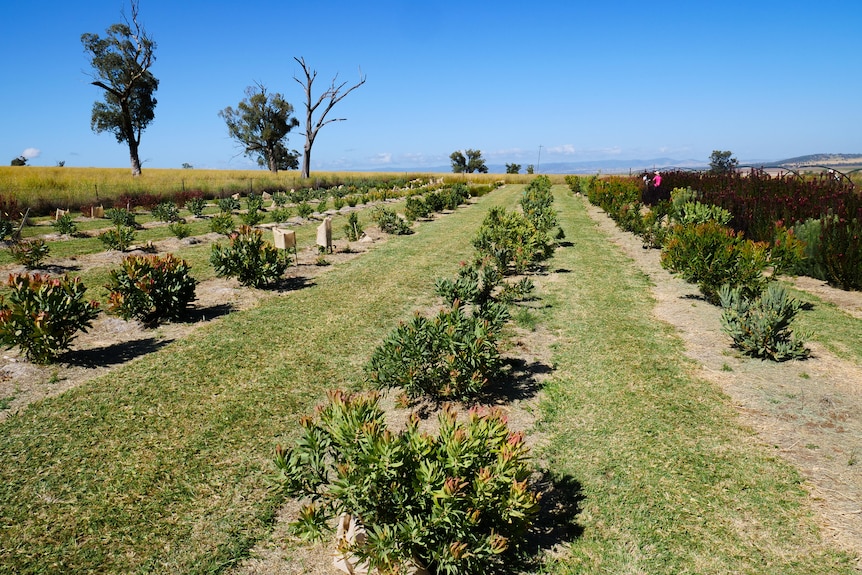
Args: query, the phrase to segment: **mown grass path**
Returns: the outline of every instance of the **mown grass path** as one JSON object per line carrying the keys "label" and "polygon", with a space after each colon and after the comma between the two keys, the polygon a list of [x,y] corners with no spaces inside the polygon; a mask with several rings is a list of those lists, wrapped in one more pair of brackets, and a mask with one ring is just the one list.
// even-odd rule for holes
{"label": "mown grass path", "polygon": [[[470,241],[490,205],[514,205],[519,187],[507,187],[433,223],[422,224],[415,235],[393,239],[355,260],[318,277],[305,288],[266,299],[255,309],[223,317],[193,335],[65,394],[34,405],[0,426],[0,573],[214,573],[231,565],[268,532],[278,501],[265,485],[274,445],[291,440],[299,420],[331,388],[356,385],[363,365],[384,335],[415,309],[433,303],[433,279],[454,274],[459,261],[472,253]],[[727,399],[710,386],[691,377],[674,333],[651,319],[648,282],[597,232],[578,200],[557,186],[559,216],[572,246],[557,251],[539,293],[550,304],[546,320],[558,337],[554,373],[544,394],[542,431],[550,438],[540,455],[554,471],[573,477],[582,485],[583,509],[577,518],[584,532],[547,570],[562,573],[850,573],[847,558],[822,547],[794,470],[766,453],[739,427]]]}
{"label": "mown grass path", "polygon": [[619,249],[607,243],[585,211],[583,201],[558,188],[557,205],[570,248],[558,250],[552,266],[567,271],[542,288],[552,311],[547,320],[560,337],[555,358],[557,369],[546,389],[544,431],[550,435],[545,455],[555,472],[573,475],[581,483],[584,500],[579,519],[584,534],[550,570],[556,573],[806,573],[852,573],[849,557],[825,547],[816,528],[796,471],[772,454],[741,426],[729,399],[713,385],[692,377],[679,338],[666,326],[654,320],[648,279],[634,269]]}

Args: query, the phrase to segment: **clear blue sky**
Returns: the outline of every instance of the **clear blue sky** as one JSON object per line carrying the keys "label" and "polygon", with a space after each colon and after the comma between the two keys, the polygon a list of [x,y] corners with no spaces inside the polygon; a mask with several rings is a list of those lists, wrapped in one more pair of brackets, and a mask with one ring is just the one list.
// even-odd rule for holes
{"label": "clear blue sky", "polygon": [[[179,168],[184,161],[198,168],[241,169],[255,166],[229,138],[219,110],[239,103],[247,86],[258,83],[284,95],[300,115],[303,93],[293,77],[302,73],[292,57],[301,55],[318,72],[317,89],[324,89],[335,75],[352,84],[364,73],[368,82],[336,106],[331,115],[348,119],[322,128],[313,152],[311,170],[402,169],[448,165],[451,151],[480,148],[488,164],[660,158],[708,160],[711,150],[731,150],[740,161],[775,160],[809,153],[862,153],[862,4],[859,0],[781,1],[517,1],[289,1],[140,0],[140,20],[157,43],[154,75],[160,80],[155,120],[142,136],[141,157],[146,167]],[[89,62],[80,42],[82,32],[103,33],[128,10],[128,0],[45,0],[34,2],[4,0],[0,28],[0,161],[4,166],[26,150],[32,165],[128,167],[128,149],[110,134],[94,134],[90,128],[90,110],[102,91],[90,84]],[[302,135],[292,133],[288,147],[302,150]]]}

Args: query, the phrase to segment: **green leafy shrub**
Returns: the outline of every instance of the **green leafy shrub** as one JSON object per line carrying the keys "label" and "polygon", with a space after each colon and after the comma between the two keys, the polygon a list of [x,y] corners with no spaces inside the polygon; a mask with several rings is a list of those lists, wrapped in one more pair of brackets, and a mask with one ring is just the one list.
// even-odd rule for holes
{"label": "green leafy shrub", "polygon": [[344,227],[345,236],[347,237],[348,241],[357,241],[361,235],[363,231],[359,223],[358,213],[352,212],[348,215],[347,222]]}
{"label": "green leafy shrub", "polygon": [[859,218],[821,217],[821,231],[818,258],[827,282],[844,290],[862,290],[862,206],[859,207]]}
{"label": "green leafy shrub", "polygon": [[346,202],[344,198],[340,196],[335,196],[333,201],[333,205],[335,210],[340,210],[345,206]]}
{"label": "green leafy shrub", "polygon": [[290,261],[284,250],[280,250],[264,241],[262,232],[247,226],[241,226],[238,233],[232,234],[229,247],[225,247],[219,244],[213,244],[210,260],[215,269],[216,273],[219,277],[236,277],[242,285],[258,288],[273,284],[281,278]]}
{"label": "green leafy shrub", "polygon": [[534,178],[523,192],[520,201],[523,213],[536,229],[547,232],[557,224],[556,212],[553,207],[554,198],[551,189],[552,185],[547,175]]}
{"label": "green leafy shrub", "polygon": [[667,270],[679,273],[686,281],[697,284],[704,296],[712,303],[718,303],[718,290],[725,284],[740,288],[745,298],[754,298],[762,292],[768,281],[763,272],[769,263],[767,245],[746,240],[741,235],[713,220],[701,224],[684,226],[674,225],[662,252],[661,263]]}
{"label": "green leafy shrub", "polygon": [[174,222],[180,219],[179,211],[174,202],[168,201],[163,201],[156,205],[151,212],[152,216],[157,220],[163,222]]}
{"label": "green leafy shrub", "polygon": [[178,320],[187,312],[188,305],[194,300],[197,282],[190,274],[190,264],[170,254],[161,257],[156,255],[140,256],[129,256],[123,259],[121,269],[110,272],[110,283],[105,286],[109,291],[108,302],[108,311],[126,319],[136,318],[149,325],[155,324],[162,320]]}
{"label": "green leafy shrub", "polygon": [[357,519],[367,529],[364,543],[339,543],[340,550],[381,573],[397,573],[416,563],[438,574],[482,575],[500,570],[510,560],[538,511],[538,495],[529,487],[529,452],[522,433],[509,430],[501,411],[471,411],[468,422],[458,423],[455,412],[448,408],[439,415],[439,432],[435,437],[419,431],[419,417],[411,415],[405,430],[395,433],[389,430],[375,394],[351,395],[332,391],[328,404],[317,408],[314,416],[301,419],[302,435],[292,448],[277,447],[275,462],[279,475],[277,480],[286,494],[310,499],[293,526],[298,533],[317,538],[326,533],[333,518],[345,514]]}
{"label": "green leafy shrub", "polygon": [[770,250],[770,262],[773,267],[773,274],[776,275],[788,273],[793,273],[802,266],[802,263],[805,258],[805,243],[796,237],[793,228],[788,229],[783,226],[779,225],[776,230]]}
{"label": "green leafy shrub", "polygon": [[168,228],[173,235],[179,239],[183,239],[187,237],[191,234],[191,229],[189,225],[182,221],[177,221],[169,224]]}
{"label": "green leafy shrub", "polygon": [[132,227],[124,226],[119,226],[101,233],[98,237],[105,247],[109,250],[125,251],[131,246],[135,239],[135,231]]}
{"label": "green leafy shrub", "polygon": [[278,207],[271,211],[273,222],[286,222],[291,216],[291,209],[288,207]]}
{"label": "green leafy shrub", "polygon": [[221,213],[227,213],[229,214],[240,209],[241,205],[240,200],[231,196],[226,197],[218,199],[218,206]]}
{"label": "green leafy shrub", "polygon": [[746,297],[739,288],[731,288],[725,284],[719,291],[719,297],[722,308],[721,320],[723,330],[734,340],[734,346],[750,356],[780,361],[806,358],[810,353],[801,338],[790,329],[791,323],[801,308],[801,303],[788,295],[781,284],[771,283],[761,295],[753,299]]}
{"label": "green leafy shrub", "polygon": [[[461,205],[467,202],[470,196],[470,192],[465,184],[457,183],[439,192],[442,204],[442,209],[447,210],[455,210]],[[441,210],[433,210],[437,212]]]}
{"label": "green leafy shrub", "polygon": [[409,223],[398,215],[395,211],[379,204],[372,210],[371,217],[375,221],[382,232],[393,235],[405,235],[413,233]]}
{"label": "green leafy shrub", "polygon": [[48,255],[50,251],[49,245],[42,239],[37,238],[35,239],[18,241],[11,244],[9,249],[14,260],[28,269],[33,269],[40,266]]}
{"label": "green leafy shrub", "polygon": [[315,208],[315,212],[321,213],[325,212],[327,209],[327,201],[326,197],[322,197]]}
{"label": "green leafy shrub", "polygon": [[406,199],[405,206],[405,216],[409,222],[415,221],[418,219],[427,218],[431,215],[431,211],[421,196],[411,196]]}
{"label": "green leafy shrub", "polygon": [[444,210],[446,204],[445,200],[440,192],[436,191],[433,191],[425,194],[424,200],[428,208],[432,212],[440,212]]}
{"label": "green leafy shrub", "polygon": [[727,226],[732,218],[732,216],[730,212],[718,206],[705,204],[695,201],[689,201],[675,208],[676,212],[675,220],[682,225],[694,225],[712,221],[716,222],[723,226]]}
{"label": "green leafy shrub", "polygon": [[284,192],[278,192],[273,194],[272,198],[275,205],[280,208],[286,206],[289,199],[288,195]]}
{"label": "green leafy shrub", "polygon": [[206,206],[206,202],[202,196],[194,196],[186,200],[184,207],[192,214],[196,217],[201,217]]}
{"label": "green leafy shrub", "polygon": [[210,220],[210,228],[212,232],[227,235],[231,234],[236,228],[232,214],[229,212],[221,212],[213,216]]}
{"label": "green leafy shrub", "polygon": [[70,213],[66,213],[53,221],[52,225],[59,234],[66,235],[75,235],[77,232],[77,225]]}
{"label": "green leafy shrub", "polygon": [[498,205],[490,209],[472,242],[481,257],[489,256],[493,258],[499,270],[505,274],[511,269],[518,273],[524,273],[532,263],[546,259],[553,253],[554,243],[547,232],[537,229],[527,217],[521,213],[506,210]]}
{"label": "green leafy shrub", "polygon": [[499,327],[484,318],[467,315],[457,301],[451,308],[443,310],[434,318],[427,318],[417,313],[410,322],[402,322],[375,351],[366,367],[369,380],[379,387],[400,387],[411,398],[426,396],[436,399],[463,399],[475,397],[492,377],[497,376],[501,363],[496,337]]}
{"label": "green leafy shrub", "polygon": [[297,213],[301,218],[306,219],[314,212],[314,208],[307,202],[303,201],[297,205]]}
{"label": "green leafy shrub", "polygon": [[797,223],[793,228],[793,234],[803,244],[803,256],[790,271],[791,273],[808,276],[826,281],[826,273],[822,266],[820,259],[820,249],[821,219],[810,218],[805,221]]}
{"label": "green leafy shrub", "polygon": [[106,218],[110,220],[115,227],[123,227],[136,228],[138,225],[135,218],[135,214],[124,208],[109,208],[105,213]]}
{"label": "green leafy shrub", "polygon": [[78,330],[87,332],[98,313],[98,302],[84,300],[86,289],[78,277],[70,281],[67,275],[62,278],[53,278],[38,274],[11,274],[8,281],[9,292],[8,301],[0,295],[0,341],[9,348],[18,345],[29,360],[41,364],[53,362],[60,353],[68,349]]}

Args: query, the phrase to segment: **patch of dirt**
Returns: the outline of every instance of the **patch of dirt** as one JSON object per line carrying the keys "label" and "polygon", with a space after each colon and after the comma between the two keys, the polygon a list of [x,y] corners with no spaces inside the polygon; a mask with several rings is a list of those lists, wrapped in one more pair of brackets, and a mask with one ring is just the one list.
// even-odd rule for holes
{"label": "patch of dirt", "polygon": [[[808,360],[777,363],[745,357],[731,348],[731,339],[721,331],[720,308],[707,303],[701,296],[697,287],[669,273],[660,266],[660,250],[643,249],[640,238],[623,231],[599,208],[589,205],[589,214],[613,243],[619,246],[651,280],[657,318],[673,326],[684,341],[687,355],[697,363],[697,375],[719,385],[732,400],[743,423],[755,431],[760,441],[795,466],[804,478],[811,502],[819,517],[824,537],[841,547],[859,555],[858,569],[862,569],[862,366],[837,358],[817,343],[809,342],[812,355]],[[862,313],[862,293],[837,290],[810,278],[796,278],[796,286],[838,306],[841,310],[855,317]]]}

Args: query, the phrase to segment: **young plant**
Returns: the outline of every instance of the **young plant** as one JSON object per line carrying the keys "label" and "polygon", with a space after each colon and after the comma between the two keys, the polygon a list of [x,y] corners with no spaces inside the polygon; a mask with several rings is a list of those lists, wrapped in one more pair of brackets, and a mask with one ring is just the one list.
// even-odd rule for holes
{"label": "young plant", "polygon": [[194,196],[187,200],[184,207],[193,215],[196,217],[201,217],[206,206],[206,202],[202,196]]}
{"label": "young plant", "polygon": [[431,213],[431,211],[421,196],[409,196],[405,203],[405,216],[410,222],[429,217]]}
{"label": "young plant", "polygon": [[52,222],[52,225],[59,234],[66,235],[75,235],[77,232],[77,225],[70,213],[66,213]]}
{"label": "young plant", "polygon": [[180,219],[179,211],[175,203],[167,200],[156,205],[151,212],[153,217],[157,220],[163,222],[174,222]]}
{"label": "young plant", "polygon": [[187,237],[191,234],[191,229],[189,225],[182,221],[177,221],[169,224],[168,228],[173,235],[179,239],[183,239]]}
{"label": "young plant", "polygon": [[252,226],[256,225],[264,219],[265,215],[263,209],[263,200],[262,196],[252,193],[250,193],[246,199],[247,211],[239,215],[245,225]]}
{"label": "young plant", "polygon": [[491,378],[498,374],[501,363],[496,337],[501,325],[479,316],[468,315],[457,300],[451,308],[443,310],[434,318],[427,318],[417,313],[409,323],[402,322],[374,352],[366,370],[369,380],[380,388],[399,387],[411,398],[426,396],[435,399],[467,399],[476,397]]}
{"label": "young plant", "polygon": [[114,226],[118,227],[122,226],[132,228],[136,228],[138,225],[135,219],[135,214],[124,208],[112,208],[105,211],[105,216],[112,222]]}
{"label": "young plant", "polygon": [[43,239],[36,239],[16,241],[10,245],[10,251],[14,260],[28,269],[38,268],[44,261],[50,251],[48,244]]}
{"label": "young plant", "polygon": [[229,214],[240,209],[240,200],[231,196],[227,197],[221,198],[218,201],[218,206],[221,213],[227,213]]}
{"label": "young plant", "polygon": [[301,218],[306,219],[314,212],[314,208],[307,202],[303,201],[297,205],[297,213]]}
{"label": "young plant", "polygon": [[358,216],[356,212],[352,212],[348,215],[347,222],[344,227],[345,236],[347,237],[348,241],[357,241],[361,235],[363,231],[360,225]]}
{"label": "young plant", "polygon": [[375,207],[372,212],[371,217],[375,221],[382,232],[394,235],[404,235],[411,234],[412,230],[408,222],[402,218],[394,211],[381,205]]}
{"label": "young plant", "polygon": [[332,391],[328,404],[318,408],[314,416],[301,419],[302,435],[293,448],[276,447],[277,481],[288,495],[309,499],[292,528],[300,534],[318,538],[327,532],[334,516],[349,516],[366,528],[365,541],[340,541],[338,550],[380,573],[399,573],[411,567],[421,566],[433,573],[474,575],[497,571],[508,562],[537,514],[539,496],[529,487],[529,452],[522,433],[509,430],[501,411],[471,411],[467,422],[459,423],[453,410],[447,408],[439,415],[439,432],[435,437],[419,431],[419,417],[411,415],[405,430],[394,433],[387,428],[376,394],[354,395]]}
{"label": "young plant", "polygon": [[213,232],[225,235],[231,234],[236,228],[233,217],[230,212],[222,212],[215,215],[210,219],[210,228]]}
{"label": "young plant", "polygon": [[9,292],[8,301],[0,295],[0,341],[9,348],[18,345],[30,361],[42,364],[50,363],[68,348],[79,330],[86,332],[92,325],[92,321],[98,314],[98,302],[84,300],[86,289],[78,277],[70,281],[67,275],[62,278],[53,278],[38,274],[11,274],[8,281]]}
{"label": "young plant", "polygon": [[219,244],[213,244],[210,260],[215,269],[216,273],[219,277],[236,277],[242,285],[258,288],[273,284],[281,278],[290,262],[284,250],[280,250],[264,241],[262,232],[247,226],[241,226],[238,232],[231,235],[229,246],[225,247]]}
{"label": "young plant", "polygon": [[790,329],[791,323],[801,308],[800,302],[787,295],[785,289],[779,284],[772,282],[760,296],[754,299],[747,298],[739,287],[735,288],[725,285],[718,291],[722,310],[721,321],[723,330],[734,340],[734,346],[751,356],[779,361],[807,358],[810,353],[801,338]]}
{"label": "young plant", "polygon": [[98,238],[108,250],[126,251],[131,246],[135,238],[135,231],[132,227],[124,226],[117,226],[116,228],[107,230],[99,235]]}
{"label": "young plant", "polygon": [[126,319],[135,318],[148,325],[153,325],[162,320],[178,320],[187,312],[188,305],[194,300],[197,282],[190,274],[190,264],[170,254],[160,257],[155,255],[143,256],[129,256],[124,258],[121,269],[110,272],[110,284],[105,286],[109,291],[108,310]]}

